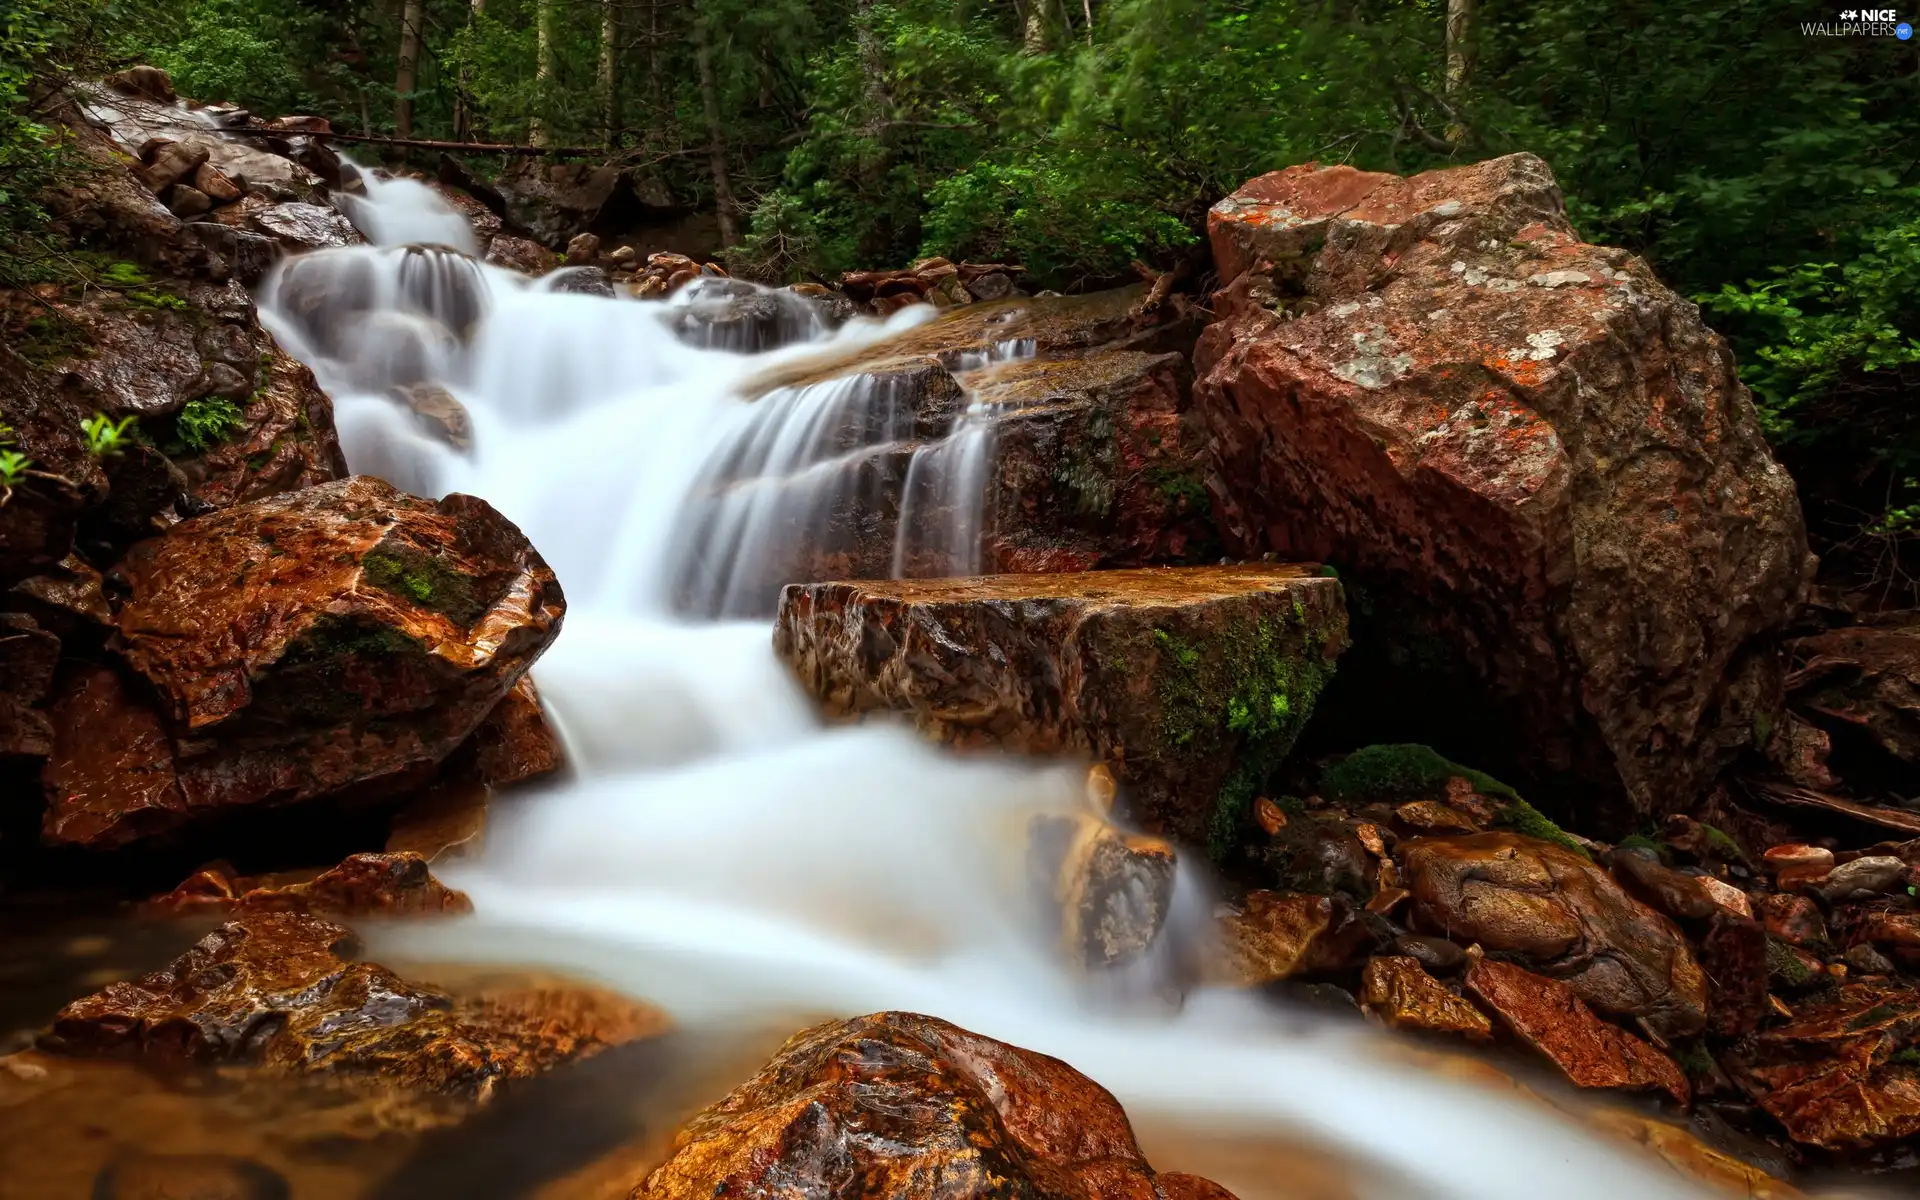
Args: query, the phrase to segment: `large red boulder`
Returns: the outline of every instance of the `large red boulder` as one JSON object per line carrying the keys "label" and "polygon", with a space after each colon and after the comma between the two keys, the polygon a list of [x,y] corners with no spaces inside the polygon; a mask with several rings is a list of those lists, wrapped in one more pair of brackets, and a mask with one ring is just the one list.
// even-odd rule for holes
{"label": "large red boulder", "polygon": [[1690,801],[1777,708],[1781,669],[1770,639],[1800,604],[1812,562],[1793,482],[1770,454],[1726,343],[1631,253],[1583,243],[1567,221],[1553,176],[1541,160],[1522,154],[1408,178],[1310,164],[1259,177],[1214,207],[1208,223],[1223,290],[1196,354],[1195,411],[1208,432],[1216,515],[1230,552],[1330,562],[1415,619],[1425,646],[1446,648],[1522,725],[1520,736],[1542,774],[1584,768],[1605,774],[1601,798],[1643,813]]}
{"label": "large red boulder", "polygon": [[1044,1200],[1154,1200],[1164,1196],[1232,1198],[1224,1189],[1190,1176],[1157,1176],[1140,1151],[1125,1111],[1105,1089],[1057,1059],[1001,1043],[925,1015],[892,1011],[813,1027],[795,1035],[756,1076],[695,1117],[678,1133],[668,1158],[634,1187],[630,1200],[705,1200],[720,1196],[890,1197],[899,1200],[1018,1196]]}
{"label": "large red boulder", "polygon": [[43,830],[50,841],[110,847],[225,815],[240,807],[294,803],[336,793],[374,794],[420,780],[477,729],[559,631],[565,601],[551,571],[519,530],[484,502],[461,494],[436,502],[405,495],[373,477],[355,477],[239,505],[185,522],[131,550],[119,569],[127,594],[119,610],[117,646],[130,672],[97,667],[75,673],[53,707],[54,751],[44,775],[50,799]]}

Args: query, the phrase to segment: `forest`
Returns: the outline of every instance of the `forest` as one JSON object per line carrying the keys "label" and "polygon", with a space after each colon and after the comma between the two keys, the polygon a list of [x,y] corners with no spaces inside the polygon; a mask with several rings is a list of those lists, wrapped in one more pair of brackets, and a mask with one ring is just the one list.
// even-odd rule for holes
{"label": "forest", "polygon": [[1910,403],[1920,358],[1920,42],[1805,35],[1806,6],[1762,0],[1598,0],[899,0],[11,0],[0,80],[8,109],[0,158],[12,227],[21,228],[34,173],[54,168],[35,124],[35,90],[54,74],[148,60],[169,70],[183,94],[271,113],[317,113],[343,131],[411,139],[546,146],[621,165],[655,193],[716,215],[725,259],[738,273],[787,283],[929,257],[1018,262],[1043,286],[1079,291],[1133,278],[1134,260],[1164,267],[1202,249],[1206,209],[1252,175],[1308,160],[1405,173],[1527,149],[1552,165],[1582,236],[1641,253],[1730,337],[1777,449],[1799,476],[1815,539],[1852,581],[1911,589],[1907,545],[1920,523],[1920,426]]}

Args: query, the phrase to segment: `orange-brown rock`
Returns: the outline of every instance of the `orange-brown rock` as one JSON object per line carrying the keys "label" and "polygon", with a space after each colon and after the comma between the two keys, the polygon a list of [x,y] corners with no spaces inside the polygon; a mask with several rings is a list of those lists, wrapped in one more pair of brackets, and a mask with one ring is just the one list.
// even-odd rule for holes
{"label": "orange-brown rock", "polygon": [[1262,986],[1323,965],[1322,942],[1337,917],[1332,901],[1324,896],[1257,891],[1249,894],[1238,908],[1224,912],[1216,923],[1220,944],[1218,957],[1209,964],[1208,974],[1222,982],[1243,986]]}
{"label": "orange-brown rock", "polygon": [[1832,999],[1797,1010],[1791,1022],[1759,1033],[1757,1052],[1738,1078],[1795,1141],[1834,1150],[1857,1149],[1895,1142],[1920,1134],[1920,1068],[1899,1055],[1920,1044],[1920,991],[1908,984],[1877,981],[1844,984]]}
{"label": "orange-brown rock", "polygon": [[564,753],[558,736],[548,721],[531,675],[524,675],[488,715],[471,738],[475,779],[488,787],[501,788],[552,774],[564,765]]}
{"label": "orange-brown rock", "polygon": [[1685,1105],[1692,1095],[1685,1075],[1673,1061],[1646,1042],[1598,1018],[1569,986],[1508,963],[1483,958],[1470,965],[1465,977],[1465,989],[1492,1011],[1515,1035],[1555,1065],[1575,1085],[1586,1088],[1658,1089]]}
{"label": "orange-brown rock", "polygon": [[1285,757],[1345,643],[1345,613],[1339,582],[1298,566],[1147,569],[1072,574],[795,585],[785,590],[775,632],[775,648],[832,716],[877,711],[903,711],[926,734],[956,744],[990,744],[1028,753],[1076,753],[1111,763],[1147,828],[1222,849],[1236,838],[1262,779]]}
{"label": "orange-brown rock", "polygon": [[[632,1190],[632,1200],[710,1200],[717,1195],[808,1195],[895,1200],[958,1200],[962,1197],[1027,1196],[1040,1200],[1159,1200],[1155,1174],[1139,1150],[1125,1112],[1109,1093],[1059,1060],[988,1039],[933,1018],[897,1011],[825,1024],[797,1033],[759,1074],[692,1119],[677,1135],[671,1155]],[[1175,1195],[1217,1197],[1221,1193],[1176,1180]]]}
{"label": "orange-brown rock", "polygon": [[1825,942],[1828,935],[1824,919],[1813,901],[1800,894],[1774,893],[1760,897],[1757,902],[1758,918],[1769,933],[1797,946],[1806,946]]}
{"label": "orange-brown rock", "polygon": [[1792,480],[1772,457],[1726,343],[1631,253],[1580,243],[1546,163],[1518,154],[1408,178],[1307,164],[1257,178],[1212,208],[1208,228],[1222,289],[1196,355],[1195,411],[1210,434],[1215,471],[1208,484],[1229,553],[1335,562],[1417,628],[1520,722],[1530,770],[1590,785],[1616,813],[1668,811],[1695,799],[1777,705],[1781,666],[1767,639],[1795,613],[1812,563]]}
{"label": "orange-brown rock", "polygon": [[1119,966],[1142,956],[1164,928],[1171,906],[1177,863],[1173,847],[1160,839],[1125,833],[1096,813],[1040,814],[1029,823],[1028,866],[1033,889],[1047,918],[1058,930],[1060,946],[1070,963],[1091,968]]}
{"label": "orange-brown rock", "polygon": [[1565,983],[1579,998],[1603,1012],[1639,1018],[1663,1037],[1697,1033],[1707,1022],[1708,983],[1685,938],[1671,921],[1629,896],[1596,864],[1556,845],[1512,833],[1496,833],[1415,839],[1398,848],[1405,886],[1413,892],[1415,924],[1429,931],[1518,957],[1534,969]]}
{"label": "orange-brown rock", "polygon": [[1361,1007],[1394,1029],[1464,1036],[1475,1041],[1491,1038],[1491,1021],[1471,1003],[1428,974],[1416,959],[1403,956],[1385,956],[1370,958],[1362,974]]}
{"label": "orange-brown rock", "polygon": [[467,997],[407,981],[381,966],[352,959],[357,944],[347,929],[302,912],[262,912],[242,915],[210,934],[167,967],[132,982],[115,983],[62,1009],[40,1041],[43,1049],[67,1055],[134,1057],[157,1063],[250,1063],[283,1073],[385,1084],[420,1096],[484,1102],[498,1086],[657,1032],[665,1026],[659,1012],[592,988],[545,986],[477,990]]}
{"label": "orange-brown rock", "polygon": [[43,774],[50,800],[42,829],[51,841],[108,848],[252,805],[283,805],[356,788],[365,794],[419,779],[468,737],[557,634],[565,603],[551,572],[518,530],[482,501],[457,494],[437,503],[403,495],[377,479],[358,477],[207,514],[133,548],[120,568],[129,592],[118,619],[120,652],[160,703],[157,712],[105,667],[79,672],[55,706],[56,753]]}
{"label": "orange-brown rock", "polygon": [[309,879],[293,882],[239,877],[222,863],[199,871],[171,893],[152,902],[150,907],[162,911],[306,912],[345,917],[467,913],[473,908],[465,894],[447,887],[432,876],[425,857],[412,852],[352,854],[340,864]]}

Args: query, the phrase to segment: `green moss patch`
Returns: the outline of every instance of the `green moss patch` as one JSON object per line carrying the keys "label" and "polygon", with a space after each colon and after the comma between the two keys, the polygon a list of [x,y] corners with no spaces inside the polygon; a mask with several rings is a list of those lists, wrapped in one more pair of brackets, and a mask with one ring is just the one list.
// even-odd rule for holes
{"label": "green moss patch", "polygon": [[1499,804],[1496,825],[1519,834],[1555,844],[1583,857],[1591,857],[1582,845],[1524,799],[1515,789],[1485,773],[1456,763],[1423,744],[1380,744],[1360,749],[1322,772],[1322,795],[1348,803],[1386,802],[1395,804],[1418,799],[1445,800],[1447,780],[1457,777],[1466,779],[1477,793]]}
{"label": "green moss patch", "polygon": [[1292,747],[1334,669],[1325,654],[1325,637],[1296,605],[1292,616],[1262,617],[1197,641],[1160,627],[1151,634],[1159,664],[1159,693],[1162,739],[1168,751],[1232,755],[1237,765],[1214,800],[1208,823],[1208,849],[1216,859],[1224,857],[1233,846],[1255,797]]}
{"label": "green moss patch", "polygon": [[449,566],[439,558],[409,545],[387,540],[364,555],[360,563],[368,582],[389,593],[404,597],[425,608],[441,613],[462,626],[469,626],[488,610],[491,598],[481,595],[480,580]]}

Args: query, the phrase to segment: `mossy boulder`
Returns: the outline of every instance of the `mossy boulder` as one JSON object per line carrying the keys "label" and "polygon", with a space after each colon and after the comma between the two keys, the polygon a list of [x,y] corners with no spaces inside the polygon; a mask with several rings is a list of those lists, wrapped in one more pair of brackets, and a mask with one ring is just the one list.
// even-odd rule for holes
{"label": "mossy boulder", "polygon": [[906,713],[924,733],[957,745],[993,745],[1027,753],[1085,755],[1110,762],[1125,789],[1132,815],[1152,829],[1220,852],[1230,843],[1257,791],[1290,750],[1346,643],[1346,618],[1339,582],[1308,567],[1259,564],[937,580],[865,581],[791,586],[784,591],[775,646],[829,713],[841,717],[886,710]]}
{"label": "mossy boulder", "polygon": [[128,591],[117,616],[118,661],[73,674],[53,705],[54,751],[43,775],[50,799],[43,831],[50,841],[107,848],[184,829],[249,808],[395,789],[422,778],[472,735],[558,633],[565,601],[551,571],[519,531],[483,501],[458,495],[436,502],[409,496],[372,477],[355,477],[218,511],[180,524],[131,550],[118,570]]}

